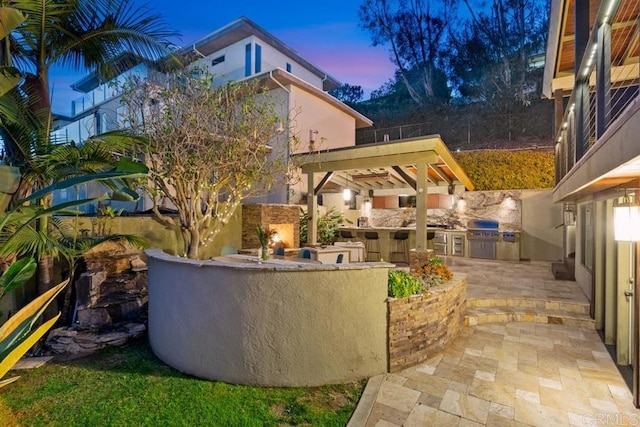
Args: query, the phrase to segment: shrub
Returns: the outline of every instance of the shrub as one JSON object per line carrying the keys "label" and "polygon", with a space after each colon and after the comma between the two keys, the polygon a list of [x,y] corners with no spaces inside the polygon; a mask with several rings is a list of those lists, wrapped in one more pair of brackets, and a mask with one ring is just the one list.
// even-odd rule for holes
{"label": "shrub", "polygon": [[428,263],[420,267],[413,272],[413,275],[422,283],[422,292],[425,293],[432,287],[445,283],[453,278],[453,274],[445,264],[443,264],[441,258],[435,256],[430,258]]}
{"label": "shrub", "polygon": [[421,293],[422,284],[414,277],[410,274],[406,272],[398,270],[389,270],[388,277],[388,296],[394,298],[405,298],[415,294]]}
{"label": "shrub", "polygon": [[[345,218],[343,213],[335,210],[333,206],[332,208],[321,216],[319,210],[317,213],[318,217],[317,228],[317,238],[319,243],[326,245],[331,245],[337,240],[338,236],[339,227],[345,223],[352,224],[352,221]],[[300,207],[300,243],[308,243],[307,237],[308,231],[308,222],[309,218],[307,212]]]}
{"label": "shrub", "polygon": [[545,149],[543,150],[497,150],[463,151],[454,154],[456,161],[462,166],[474,185],[476,191],[495,190],[554,188],[554,177],[555,163],[553,150]]}

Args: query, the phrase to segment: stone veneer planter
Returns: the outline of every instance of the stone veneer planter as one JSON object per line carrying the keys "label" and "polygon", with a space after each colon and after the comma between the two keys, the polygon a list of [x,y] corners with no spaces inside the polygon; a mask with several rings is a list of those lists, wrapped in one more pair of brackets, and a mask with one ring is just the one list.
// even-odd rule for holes
{"label": "stone veneer planter", "polygon": [[453,279],[440,287],[432,289],[429,296],[417,295],[401,299],[389,298],[388,303],[388,348],[389,360],[388,371],[394,373],[415,365],[434,356],[456,338],[463,327],[467,304],[467,280],[466,275],[456,274]]}
{"label": "stone veneer planter", "polygon": [[149,279],[149,340],[154,353],[167,364],[181,371],[198,377],[234,383],[267,386],[312,386],[353,381],[384,373],[387,369],[387,280],[390,264],[382,263],[328,265],[301,264],[279,265],[190,260],[169,255],[159,250],[148,250]]}

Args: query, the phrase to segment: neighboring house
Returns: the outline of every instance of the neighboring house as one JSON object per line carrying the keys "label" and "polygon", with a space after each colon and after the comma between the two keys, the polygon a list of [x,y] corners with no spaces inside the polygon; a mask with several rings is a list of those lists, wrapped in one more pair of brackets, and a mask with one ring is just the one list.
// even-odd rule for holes
{"label": "neighboring house", "polygon": [[[283,135],[288,138],[295,136],[299,143],[296,152],[355,146],[355,129],[371,126],[372,122],[367,118],[328,94],[329,90],[339,87],[341,83],[321,69],[307,61],[295,51],[248,19],[243,17],[217,30],[179,51],[193,66],[206,67],[215,75],[219,85],[231,80],[262,79],[268,87],[270,96],[274,96],[285,120],[291,120],[291,123],[283,123],[283,129],[290,130],[294,135]],[[139,63],[109,82],[102,82],[96,74],[89,74],[71,87],[85,95],[73,102],[72,116],[59,121],[53,133],[53,138],[59,141],[71,141],[82,142],[90,136],[122,127],[123,110],[119,103],[117,86],[132,74],[146,79],[152,71],[147,64]],[[275,190],[260,201],[275,203],[288,203],[290,195],[289,188],[283,187]],[[148,204],[135,207],[141,211],[150,208]]]}
{"label": "neighboring house", "polygon": [[[634,236],[615,236],[614,227],[621,225],[618,216],[614,221],[614,207],[625,201],[636,202],[640,183],[640,121],[638,23],[640,5],[637,0],[552,0],[543,92],[546,97],[556,99],[556,183],[553,200],[565,206],[564,249],[566,258],[575,257],[575,278],[590,300],[597,328],[603,331],[605,343],[616,346],[616,357],[618,365],[632,365],[634,374],[634,402],[638,407],[638,389],[640,370],[638,359],[639,334],[638,323],[640,293],[635,280],[638,270],[637,244]],[[629,232],[640,227],[640,219],[636,217],[622,231]],[[631,199],[622,200],[626,190]]]}

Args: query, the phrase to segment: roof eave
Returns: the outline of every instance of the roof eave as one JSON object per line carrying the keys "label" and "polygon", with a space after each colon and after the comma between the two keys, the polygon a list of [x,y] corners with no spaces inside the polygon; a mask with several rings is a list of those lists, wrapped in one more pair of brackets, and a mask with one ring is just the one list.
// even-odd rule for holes
{"label": "roof eave", "polygon": [[562,12],[564,9],[565,0],[552,0],[551,4],[549,26],[549,30],[545,60],[545,65],[542,90],[543,96],[549,99],[553,98],[553,80],[556,78],[555,73],[557,61],[557,54],[561,36],[562,18]]}
{"label": "roof eave", "polygon": [[322,79],[323,85],[323,90],[327,91],[335,89],[341,86],[341,82],[318,67],[308,61],[293,49],[258,25],[246,17],[240,17],[229,24],[217,30],[198,40],[190,46],[183,48],[182,52],[187,54],[194,49],[203,54],[208,56],[218,50],[202,50],[208,45],[225,36],[233,36],[235,32],[237,36],[231,40],[239,41],[251,35],[259,38],[306,68],[318,77]]}
{"label": "roof eave", "polygon": [[262,74],[255,78],[268,78],[269,76],[275,79],[283,85],[292,84],[312,94],[330,104],[345,113],[353,117],[356,121],[356,129],[364,128],[372,126],[373,124],[372,120],[357,111],[329,94],[286,71],[279,68]]}

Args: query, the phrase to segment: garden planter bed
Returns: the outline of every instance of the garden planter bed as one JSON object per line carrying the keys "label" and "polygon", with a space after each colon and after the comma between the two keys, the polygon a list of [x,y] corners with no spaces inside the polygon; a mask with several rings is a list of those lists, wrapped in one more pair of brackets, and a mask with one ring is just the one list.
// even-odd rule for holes
{"label": "garden planter bed", "polygon": [[430,289],[430,296],[418,295],[400,299],[388,298],[388,372],[397,372],[415,365],[432,357],[445,348],[451,341],[455,339],[464,325],[464,321],[467,305],[467,280],[466,275],[456,274],[452,280],[436,288]]}

